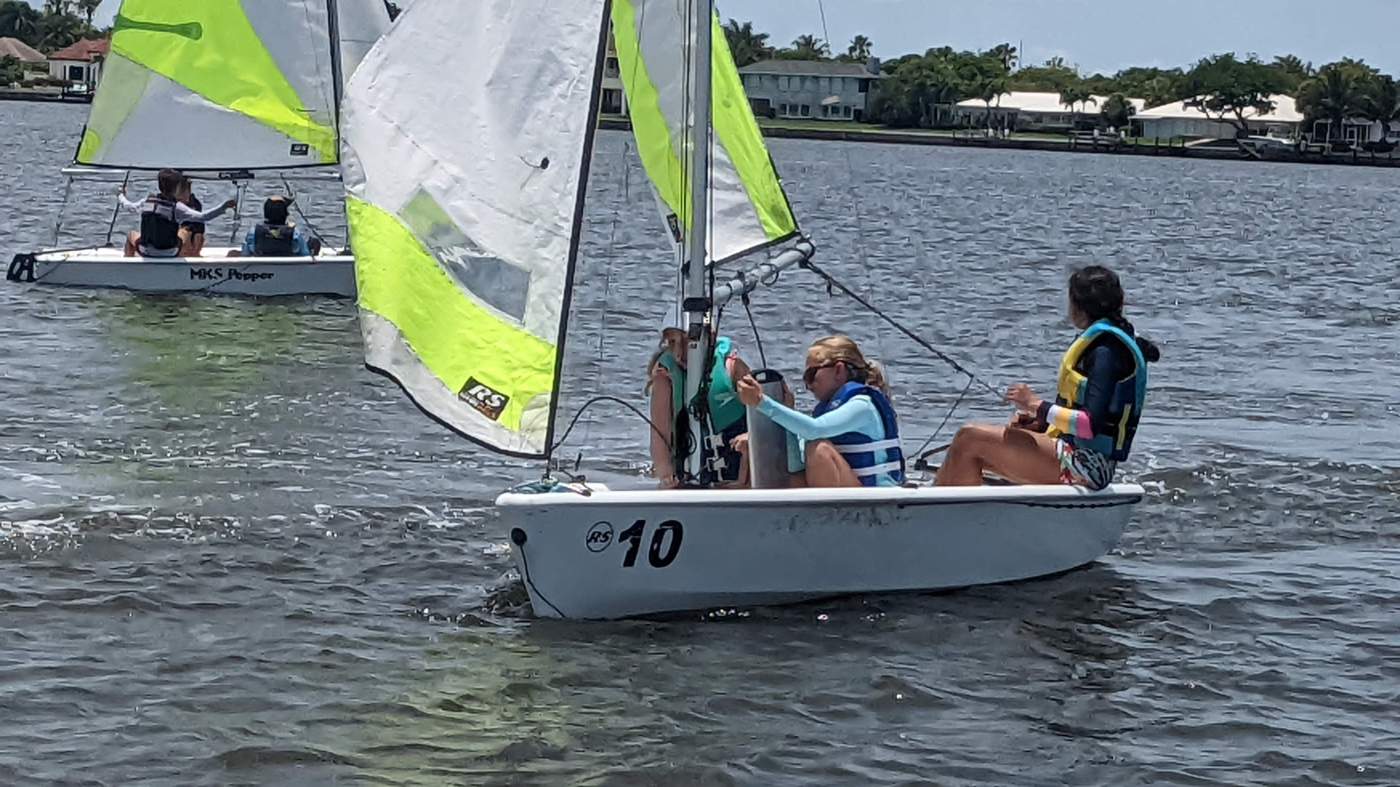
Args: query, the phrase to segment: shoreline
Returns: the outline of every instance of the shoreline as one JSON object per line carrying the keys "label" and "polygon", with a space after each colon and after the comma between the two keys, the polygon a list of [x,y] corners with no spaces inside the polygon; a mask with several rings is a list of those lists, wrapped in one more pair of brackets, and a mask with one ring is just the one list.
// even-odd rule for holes
{"label": "shoreline", "polygon": [[0,89],[0,101],[31,102],[54,104],[54,103],[71,104],[91,104],[91,94],[77,95],[66,95],[60,91],[25,89]]}
{"label": "shoreline", "polygon": [[[806,125],[771,124],[760,121],[759,126],[765,137],[892,144],[973,148],[1001,150],[1027,150],[1063,153],[1136,156],[1277,163],[1384,168],[1400,168],[1400,158],[1376,156],[1358,151],[1341,154],[1300,154],[1294,151],[1275,153],[1256,159],[1243,154],[1238,148],[1227,145],[1190,145],[1159,143],[1137,139],[1116,144],[1072,141],[1068,137],[1058,138],[1047,136],[1000,139],[980,136],[959,136],[950,131],[889,129],[877,127],[838,127],[824,128]],[[631,125],[627,118],[618,116],[600,116],[599,128],[630,131]]]}

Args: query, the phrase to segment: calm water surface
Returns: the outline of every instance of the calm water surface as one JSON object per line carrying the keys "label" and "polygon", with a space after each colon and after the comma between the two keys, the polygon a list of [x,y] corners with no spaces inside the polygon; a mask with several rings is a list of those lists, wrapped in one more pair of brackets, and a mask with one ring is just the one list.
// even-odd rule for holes
{"label": "calm water surface", "polygon": [[[948,594],[869,598],[673,621],[579,624],[533,621],[489,501],[539,469],[483,453],[425,420],[389,383],[363,370],[352,304],[314,299],[255,301],[1,287],[0,304],[0,784],[483,784],[1394,785],[1400,782],[1400,400],[1400,209],[1397,172],[777,141],[772,146],[796,208],[830,268],[999,385],[1024,379],[1050,391],[1058,354],[1073,335],[1061,316],[1066,271],[1100,261],[1123,272],[1136,324],[1165,347],[1129,474],[1151,490],[1118,549],[1094,566],[1053,580]],[[599,142],[569,358],[570,407],[596,391],[640,399],[641,371],[672,280],[665,239],[626,135],[603,133]],[[911,343],[794,270],[753,302],[771,364],[796,372],[808,339],[835,329],[850,332],[890,367],[907,434],[930,435],[963,383]],[[82,108],[0,103],[0,253],[48,246]],[[600,408],[574,433],[585,471],[636,472],[646,427],[624,412]],[[76,188],[61,243],[100,241],[110,218],[112,186]],[[340,234],[335,194],[320,189],[300,199],[322,231]],[[974,396],[954,419],[1006,417],[997,404]],[[730,312],[724,326],[756,356],[743,312]]]}

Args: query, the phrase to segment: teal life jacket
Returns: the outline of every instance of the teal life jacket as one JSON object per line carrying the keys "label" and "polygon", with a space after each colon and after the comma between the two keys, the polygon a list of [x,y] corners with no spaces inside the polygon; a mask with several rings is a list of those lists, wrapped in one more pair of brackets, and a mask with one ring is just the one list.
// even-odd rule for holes
{"label": "teal life jacket", "polygon": [[[747,411],[737,394],[736,387],[727,370],[726,361],[732,351],[733,341],[727,337],[719,337],[715,344],[707,399],[710,421],[703,430],[708,435],[722,434],[747,418]],[[687,370],[682,368],[670,352],[664,352],[658,360],[671,378],[673,416],[671,442],[678,467],[683,466],[686,456],[679,455],[684,451],[685,441],[677,438],[682,430],[688,430],[688,419],[690,408],[686,406],[686,392]]]}
{"label": "teal life jacket", "polygon": [[1081,408],[1087,390],[1088,380],[1080,365],[1091,348],[1101,341],[1118,341],[1130,351],[1134,367],[1116,382],[1110,403],[1107,422],[1101,426],[1105,430],[1099,433],[1097,424],[1095,436],[1086,440],[1052,427],[1046,432],[1076,447],[1088,448],[1114,461],[1127,460],[1145,403],[1148,378],[1147,362],[1135,338],[1106,320],[1100,320],[1087,328],[1070,347],[1061,362],[1057,390],[1056,404],[1063,407]]}

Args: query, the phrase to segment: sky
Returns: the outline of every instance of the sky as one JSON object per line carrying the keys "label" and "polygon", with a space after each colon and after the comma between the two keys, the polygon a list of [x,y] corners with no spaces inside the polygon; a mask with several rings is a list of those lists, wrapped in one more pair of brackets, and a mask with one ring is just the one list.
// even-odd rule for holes
{"label": "sky", "polygon": [[[1187,66],[1206,55],[1229,51],[1258,54],[1266,60],[1289,52],[1317,65],[1347,56],[1360,58],[1390,74],[1400,74],[1400,0],[1347,0],[1346,4],[1316,0],[1164,0],[1142,3],[1113,0],[715,0],[722,17],[752,22],[758,31],[770,33],[772,44],[784,45],[805,32],[822,37],[822,7],[835,51],[842,51],[856,33],[873,39],[875,54],[886,59],[946,44],[958,49],[986,49],[1004,41],[1022,47],[1024,64],[1037,64],[1057,55],[1086,74],[1111,73],[1131,65],[1167,67]],[[98,12],[98,21],[109,24],[119,0],[107,0]]]}
{"label": "sky", "polygon": [[801,33],[822,36],[822,6],[835,51],[843,51],[856,33],[872,38],[875,54],[885,59],[946,44],[957,49],[987,49],[1004,41],[1023,48],[1023,64],[1039,64],[1057,55],[1086,74],[1113,72],[1132,65],[1165,67],[1186,66],[1207,55],[1223,52],[1256,53],[1267,60],[1289,52],[1317,65],[1347,56],[1360,58],[1390,74],[1400,74],[1400,0],[1347,0],[1346,4],[1313,0],[1160,0],[1156,2],[1123,2],[1119,0],[820,0],[716,0],[721,16],[752,22],[757,31],[770,33],[772,44],[787,45]]}

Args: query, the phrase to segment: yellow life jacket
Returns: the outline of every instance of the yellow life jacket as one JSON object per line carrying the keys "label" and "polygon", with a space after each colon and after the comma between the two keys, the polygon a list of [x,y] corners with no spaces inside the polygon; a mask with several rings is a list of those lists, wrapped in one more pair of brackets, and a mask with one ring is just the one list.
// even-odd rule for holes
{"label": "yellow life jacket", "polygon": [[1060,407],[1081,408],[1087,389],[1088,379],[1081,369],[1080,364],[1091,348],[1102,339],[1119,340],[1130,352],[1135,366],[1131,372],[1117,381],[1110,402],[1107,422],[1095,425],[1096,429],[1106,429],[1085,440],[1050,426],[1047,433],[1077,447],[1089,448],[1115,461],[1125,460],[1128,456],[1146,399],[1147,363],[1134,337],[1105,320],[1101,320],[1088,327],[1067,350],[1060,365],[1056,403]]}

